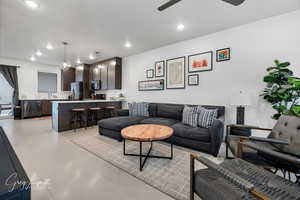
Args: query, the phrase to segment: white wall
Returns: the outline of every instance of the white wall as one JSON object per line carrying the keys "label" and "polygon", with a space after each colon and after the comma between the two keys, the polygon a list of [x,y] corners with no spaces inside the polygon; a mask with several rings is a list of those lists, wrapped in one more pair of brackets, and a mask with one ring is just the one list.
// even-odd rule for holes
{"label": "white wall", "polygon": [[[270,119],[270,117],[274,111],[269,104],[264,102],[259,96],[265,85],[262,80],[264,75],[266,75],[266,68],[272,66],[274,60],[289,61],[292,63],[291,69],[295,71],[296,75],[300,77],[300,10],[286,14],[263,20],[209,35],[152,50],[141,54],[128,57],[123,59],[123,83],[124,93],[128,101],[164,102],[175,103],[221,105],[227,106],[226,118],[228,123],[233,123],[235,120],[235,112],[234,107],[229,106],[229,102],[230,96],[240,90],[249,92],[251,94],[252,106],[246,107],[246,123],[249,124],[272,127],[275,121]],[[154,68],[154,62],[208,51],[213,49],[215,61],[215,50],[228,47],[231,47],[231,61],[223,62],[218,63],[214,61],[214,68],[212,72],[205,72],[199,73],[200,82],[200,86],[186,86],[186,89],[142,92],[138,92],[138,81],[146,79],[146,69]],[[189,31],[188,28],[184,31]]]}
{"label": "white wall", "polygon": [[60,98],[66,98],[68,94],[69,93],[61,92],[61,75],[60,68],[55,66],[39,64],[40,63],[22,61],[18,60],[2,58],[0,58],[0,64],[3,64],[15,66],[19,66],[21,67],[17,69],[18,75],[19,91],[19,95],[20,99],[41,99],[48,98],[48,94],[46,93],[38,93],[38,72],[44,72],[57,73],[57,91],[59,91],[55,94],[56,95]]}

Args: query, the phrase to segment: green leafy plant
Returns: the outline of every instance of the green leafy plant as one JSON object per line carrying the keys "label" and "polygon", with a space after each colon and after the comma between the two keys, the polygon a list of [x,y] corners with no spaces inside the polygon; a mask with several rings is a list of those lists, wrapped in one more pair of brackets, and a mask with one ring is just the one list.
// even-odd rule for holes
{"label": "green leafy plant", "polygon": [[264,77],[264,81],[267,85],[263,92],[262,96],[263,96],[265,100],[273,105],[272,107],[278,112],[271,117],[277,119],[283,114],[288,114],[298,116],[300,117],[300,105],[298,104],[300,99],[300,79],[296,77],[293,77],[293,72],[289,69],[290,63],[286,62],[281,63],[277,60],[275,60],[275,66],[267,68],[268,74]]}

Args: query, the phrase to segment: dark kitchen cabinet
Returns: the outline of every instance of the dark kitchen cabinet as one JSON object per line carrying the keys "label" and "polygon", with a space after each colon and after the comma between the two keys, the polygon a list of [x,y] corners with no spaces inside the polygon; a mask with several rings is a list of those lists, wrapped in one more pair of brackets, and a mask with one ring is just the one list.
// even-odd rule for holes
{"label": "dark kitchen cabinet", "polygon": [[100,74],[101,74],[100,71],[101,65],[92,65],[90,69],[90,77],[91,81],[99,80],[101,79]]}
{"label": "dark kitchen cabinet", "polygon": [[103,90],[122,89],[122,59],[117,57],[106,60],[98,62],[92,65],[90,72],[90,79],[93,80],[100,80],[101,82],[101,90]]}
{"label": "dark kitchen cabinet", "polygon": [[107,90],[108,88],[108,67],[107,63],[103,63],[105,64],[100,65],[100,74],[101,86],[101,90]]}
{"label": "dark kitchen cabinet", "polygon": [[75,82],[75,69],[73,68],[65,68],[67,69],[63,69],[61,75],[62,85],[61,83],[62,87],[62,90],[65,91],[71,91],[71,86],[70,86],[72,82]]}
{"label": "dark kitchen cabinet", "polygon": [[21,101],[22,113],[22,118],[27,118],[41,116],[42,114],[42,101],[38,100],[23,100],[25,101]]}
{"label": "dark kitchen cabinet", "polygon": [[115,60],[110,62],[108,66],[108,89],[121,89],[122,77],[122,68],[121,59],[116,58]]}
{"label": "dark kitchen cabinet", "polygon": [[52,101],[63,101],[66,99],[57,99],[49,100],[45,99],[43,100],[20,100],[20,107],[21,117],[22,119],[27,118],[31,118],[44,116],[48,116],[52,115]]}
{"label": "dark kitchen cabinet", "polygon": [[47,100],[42,100],[41,102],[42,114],[43,116],[47,116],[52,114],[52,105],[51,101]]}

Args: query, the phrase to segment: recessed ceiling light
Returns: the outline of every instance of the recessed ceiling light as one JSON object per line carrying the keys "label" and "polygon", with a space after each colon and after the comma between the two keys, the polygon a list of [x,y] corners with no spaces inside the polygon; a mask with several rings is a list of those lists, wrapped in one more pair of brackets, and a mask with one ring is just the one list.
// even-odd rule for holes
{"label": "recessed ceiling light", "polygon": [[124,46],[127,48],[129,48],[133,45],[128,41],[127,41]]}
{"label": "recessed ceiling light", "polygon": [[177,24],[177,30],[182,31],[184,30],[185,26],[183,24],[179,24],[178,26]]}
{"label": "recessed ceiling light", "polygon": [[38,8],[38,5],[35,1],[31,0],[25,0],[26,5],[31,8],[34,9]]}
{"label": "recessed ceiling light", "polygon": [[89,57],[90,60],[94,60],[95,59],[93,54],[90,54]]}
{"label": "recessed ceiling light", "polygon": [[31,61],[35,61],[36,60],[35,56],[31,56],[30,59]]}
{"label": "recessed ceiling light", "polygon": [[81,61],[79,57],[76,61],[77,64],[81,64]]}
{"label": "recessed ceiling light", "polygon": [[50,42],[46,44],[48,45],[45,47],[49,50],[52,50],[53,48],[52,44]]}
{"label": "recessed ceiling light", "polygon": [[36,55],[40,57],[41,55],[42,57],[42,53],[39,49],[36,53]]}

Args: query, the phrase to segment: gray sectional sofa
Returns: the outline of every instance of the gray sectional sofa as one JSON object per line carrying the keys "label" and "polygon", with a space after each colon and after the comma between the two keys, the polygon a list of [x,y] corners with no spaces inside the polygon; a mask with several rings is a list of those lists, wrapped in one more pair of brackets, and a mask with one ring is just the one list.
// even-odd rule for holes
{"label": "gray sectional sofa", "polygon": [[218,118],[214,120],[213,124],[210,128],[192,127],[188,125],[182,123],[182,113],[185,105],[179,104],[171,104],[153,103],[149,103],[149,117],[139,116],[129,116],[129,110],[117,110],[117,117],[110,118],[101,120],[98,122],[99,130],[99,134],[103,135],[122,141],[123,139],[120,133],[122,129],[132,125],[139,124],[156,124],[165,125],[170,127],[174,129],[174,135],[165,141],[170,143],[171,139],[174,144],[190,148],[212,154],[212,155],[217,156],[223,139],[224,131],[224,119],[225,107],[221,106],[201,106],[207,109],[218,109]]}

